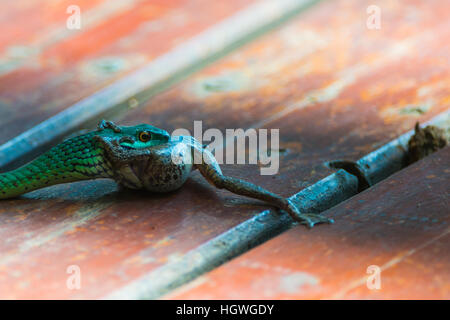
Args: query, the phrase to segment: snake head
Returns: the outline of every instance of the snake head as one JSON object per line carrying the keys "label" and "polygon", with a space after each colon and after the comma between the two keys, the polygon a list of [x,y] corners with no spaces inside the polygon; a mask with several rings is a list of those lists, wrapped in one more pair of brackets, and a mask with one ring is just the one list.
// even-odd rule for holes
{"label": "snake head", "polygon": [[133,161],[143,159],[148,159],[152,152],[152,147],[167,144],[170,140],[170,134],[164,130],[158,128],[147,124],[142,124],[134,126],[119,126],[109,121],[101,121],[93,138],[93,139],[99,143],[107,153],[115,166],[119,167],[127,164]]}
{"label": "snake head", "polygon": [[119,126],[110,121],[102,120],[98,126],[98,135],[103,138],[108,140],[116,146],[126,149],[146,149],[150,147],[160,145],[169,142],[170,138],[169,132],[147,124],[142,124],[134,126]]}

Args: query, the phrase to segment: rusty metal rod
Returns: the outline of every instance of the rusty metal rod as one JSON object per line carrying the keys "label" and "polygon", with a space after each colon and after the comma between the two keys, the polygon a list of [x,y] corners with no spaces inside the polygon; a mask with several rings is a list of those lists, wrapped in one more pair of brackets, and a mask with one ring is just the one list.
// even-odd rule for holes
{"label": "rusty metal rod", "polygon": [[[156,299],[224,263],[229,260],[274,237],[286,230],[295,224],[287,214],[283,213],[278,214],[269,210],[266,210],[187,253],[179,259],[150,272],[120,289],[105,297],[105,299]],[[322,212],[357,194],[360,182],[357,176],[341,169],[336,172],[303,190],[291,197],[302,212]],[[414,132],[410,131],[365,156],[356,162],[372,185],[386,178],[404,167],[404,158],[407,152],[407,142]],[[450,111],[445,111],[424,125],[434,125],[446,129],[450,128]]]}
{"label": "rusty metal rod", "polygon": [[[167,264],[146,275],[106,297],[106,299],[155,299],[184,284],[202,274],[209,271],[236,256],[273,237],[290,228],[294,221],[285,213],[278,213],[270,210],[266,210],[261,213],[218,236],[195,249],[191,250],[178,260]],[[300,209],[304,212],[320,212],[341,202],[357,193],[358,180],[353,176],[342,169],[298,193],[295,198]]]}
{"label": "rusty metal rod", "polygon": [[0,146],[0,168],[4,169],[12,163],[28,159],[37,153],[45,150],[60,139],[87,124],[91,124],[106,114],[114,112],[122,112],[132,104],[139,106],[153,96],[185,78],[189,75],[248,42],[280,25],[320,0],[264,0],[251,5],[189,40],[122,79],[76,103],[63,111],[24,132]]}

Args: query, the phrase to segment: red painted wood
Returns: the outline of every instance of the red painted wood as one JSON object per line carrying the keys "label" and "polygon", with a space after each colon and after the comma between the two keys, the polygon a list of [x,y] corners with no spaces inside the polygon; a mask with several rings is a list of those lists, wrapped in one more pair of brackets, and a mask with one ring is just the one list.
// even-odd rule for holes
{"label": "red painted wood", "polygon": [[[405,169],[325,213],[335,218],[335,225],[308,230],[296,227],[220,267],[166,297],[170,299],[450,299],[450,252],[450,238],[448,202],[448,191],[450,148],[447,148]],[[368,287],[369,266],[377,266],[381,272],[379,289],[375,288],[370,278]]]}
{"label": "red painted wood", "polygon": [[[284,148],[280,161],[280,173],[274,176],[260,176],[258,166],[229,165],[224,168],[225,173],[250,180],[285,196],[290,195],[330,173],[321,163],[336,158],[356,159],[412,128],[416,120],[424,121],[449,107],[450,97],[446,88],[450,80],[450,69],[444,58],[449,55],[449,47],[442,41],[450,32],[444,19],[447,8],[442,2],[384,1],[380,4],[384,9],[382,30],[365,29],[366,9],[370,1],[347,2],[343,0],[323,2],[278,30],[254,42],[153,99],[143,109],[131,109],[119,122],[127,124],[146,122],[171,130],[181,127],[191,129],[194,120],[203,120],[203,128],[246,128],[254,126],[280,129],[280,147]],[[54,187],[36,192],[20,199],[2,202],[0,210],[0,236],[5,240],[0,245],[0,296],[7,298],[99,298],[178,257],[267,207],[209,186],[197,173],[179,192],[164,195],[118,191],[114,183],[106,181],[85,182]],[[85,95],[86,91],[95,91],[97,82],[88,77],[85,91],[71,94],[66,91],[58,91],[59,84],[47,87],[47,94],[52,97],[48,106],[50,114],[59,101]],[[82,290],[67,290],[67,267],[76,264],[82,271]],[[24,75],[26,85],[11,95],[15,97],[29,84],[31,88],[38,80]],[[113,45],[131,54],[133,45],[128,48],[126,42]],[[320,226],[316,229],[324,233],[334,229],[342,230],[337,226]],[[63,52],[71,45],[65,44],[53,53]],[[143,44],[145,33],[132,44]],[[38,116],[42,116],[41,109],[33,117]],[[313,233],[304,233],[306,239]]]}
{"label": "red painted wood", "polygon": [[[92,94],[114,81],[149,62],[250,4],[255,0],[237,0],[218,2],[211,6],[211,1],[201,0],[188,1],[184,0],[161,1],[157,0],[128,0],[124,2],[92,1],[87,6],[84,1],[62,1],[56,6],[43,2],[35,7],[19,9],[12,9],[15,13],[15,20],[0,20],[0,28],[19,30],[20,36],[4,39],[3,59],[0,58],[0,143],[3,143],[61,111],[85,97]],[[66,29],[66,13],[67,3],[80,5],[82,26],[81,30],[71,32]],[[24,22],[19,26],[13,21],[23,21],[30,21],[31,28]],[[105,14],[101,8],[107,8],[113,13]],[[11,51],[20,56],[15,58],[10,56]],[[0,57],[2,57],[1,44],[0,38]],[[124,3],[131,3],[121,9]],[[114,11],[110,7],[120,7]],[[94,14],[89,10],[96,10]]]}

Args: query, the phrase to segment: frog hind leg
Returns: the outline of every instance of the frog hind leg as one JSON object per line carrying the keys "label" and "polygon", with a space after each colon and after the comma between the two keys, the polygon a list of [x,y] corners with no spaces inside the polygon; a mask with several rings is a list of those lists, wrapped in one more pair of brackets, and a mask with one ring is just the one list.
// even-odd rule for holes
{"label": "frog hind leg", "polygon": [[296,221],[309,227],[313,227],[315,224],[324,223],[333,223],[333,220],[322,215],[311,213],[301,213],[292,201],[291,199],[284,198],[263,188],[244,180],[223,175],[220,168],[213,155],[208,150],[202,149],[203,159],[202,164],[196,164],[195,166],[205,178],[209,182],[217,188],[224,189],[236,194],[253,198],[264,201],[277,207],[285,211]]}

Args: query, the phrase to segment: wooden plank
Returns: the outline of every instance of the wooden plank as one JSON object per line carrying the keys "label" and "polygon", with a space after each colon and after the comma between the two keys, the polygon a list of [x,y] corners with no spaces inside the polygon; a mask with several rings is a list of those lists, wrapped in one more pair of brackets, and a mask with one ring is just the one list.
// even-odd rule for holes
{"label": "wooden plank", "polygon": [[[131,109],[121,123],[147,122],[171,130],[182,127],[192,129],[192,120],[203,120],[203,128],[261,127],[280,128],[280,146],[287,150],[282,154],[279,174],[272,177],[260,176],[258,166],[229,165],[224,168],[227,174],[244,178],[287,196],[331,173],[321,163],[336,158],[356,159],[412,127],[416,120],[423,121],[448,108],[449,98],[444,85],[450,78],[449,65],[435,63],[450,50],[440,41],[449,31],[445,21],[434,17],[442,13],[442,4],[427,2],[410,7],[417,19],[403,28],[404,7],[409,1],[402,2],[402,6],[386,6],[388,13],[380,31],[361,29],[362,17],[369,2],[333,1],[320,4],[279,30],[251,44],[172,89],[156,97],[141,108]],[[39,191],[17,200],[2,202],[0,221],[2,238],[7,239],[0,248],[4,253],[0,261],[0,291],[3,297],[85,298],[101,297],[162,266],[248,218],[266,207],[222,191],[214,190],[196,173],[180,192],[163,195],[118,191],[113,183],[108,181],[86,182],[54,187]],[[83,278],[81,290],[68,290],[66,268],[73,264],[80,266]],[[421,105],[430,99],[434,101],[423,113],[407,112],[410,105]],[[344,34],[347,39],[358,39],[358,47],[350,41],[341,41]],[[387,78],[385,74],[394,68],[398,73]],[[320,230],[329,230],[335,226],[320,226]],[[7,275],[16,273],[16,279]]]}
{"label": "wooden plank", "polygon": [[[289,229],[292,225],[292,221],[287,214],[276,215],[266,210],[215,237],[204,244],[188,252],[175,261],[170,261],[161,267],[149,272],[122,288],[106,296],[107,299],[156,299],[181,286],[243,253]],[[353,170],[345,171],[341,169],[295,194],[289,197],[301,212],[322,212],[350,198],[360,192],[399,171],[405,167],[405,160],[408,156],[408,141],[414,133],[413,129],[360,159],[354,164],[360,168],[360,173],[356,176]],[[444,112],[425,124],[439,127],[446,131],[450,130],[450,112]]]}
{"label": "wooden plank", "polygon": [[[450,151],[449,147],[403,170],[362,193],[326,212],[337,219],[334,227],[309,230],[297,227],[228,263],[167,296],[168,299],[361,299],[450,299],[449,248],[450,238],[448,202],[449,192],[448,188]],[[368,266],[378,266],[380,271],[380,288],[367,287]]]}
{"label": "wooden plank", "polygon": [[[256,35],[282,22],[316,0],[282,0],[275,2],[270,0],[260,1],[239,11],[243,4],[253,3],[253,0],[235,0],[211,6],[204,0],[187,3],[187,8],[182,7],[148,23],[148,20],[160,11],[149,8],[143,11],[141,1],[138,10],[131,8],[110,22],[106,22],[74,39],[57,45],[45,52],[47,64],[51,72],[44,73],[48,77],[44,82],[42,71],[38,74],[32,70],[27,75],[25,80],[4,93],[6,97],[20,97],[26,93],[27,97],[23,104],[14,103],[14,113],[5,107],[3,119],[8,119],[8,130],[0,134],[7,142],[0,146],[0,168],[44,146],[78,128],[86,122],[97,118],[106,112],[144,101],[170,84],[238,45],[246,42]],[[3,77],[5,84],[14,83],[18,80],[13,73]],[[140,26],[124,38],[124,33],[139,22]],[[107,84],[133,70],[131,74],[108,86]],[[38,125],[11,139],[20,132],[37,122]],[[198,33],[218,21],[224,20],[205,32]],[[43,83],[45,87],[35,91],[34,87]],[[173,49],[162,55],[160,50]],[[41,123],[39,122],[56,113],[57,114]],[[210,12],[201,11],[206,6]],[[129,18],[133,23],[123,23]],[[33,106],[42,105],[37,111]],[[163,36],[158,28],[164,28]],[[11,116],[21,117],[15,121]],[[32,90],[37,96],[30,95]],[[78,61],[82,56],[86,59]],[[155,32],[161,38],[155,37]],[[194,38],[183,42],[190,37]]]}
{"label": "wooden plank", "polygon": [[[112,3],[108,1],[64,1],[55,6],[38,2],[35,7],[17,12],[17,19],[30,20],[30,25],[23,23],[22,37],[5,39],[3,59],[0,59],[0,96],[2,100],[0,111],[1,118],[0,143],[4,143],[10,139],[83,98],[95,92],[128,73],[141,67],[195,35],[253,2],[253,0],[235,0],[218,3],[212,7],[208,1],[202,0],[188,1],[184,0],[158,1],[127,0]],[[66,29],[66,9],[69,4],[78,4],[82,11],[82,27],[80,31]],[[14,27],[9,19],[2,23],[2,29]]]}
{"label": "wooden plank", "polygon": [[[251,218],[239,224],[199,246],[189,251],[175,260],[169,261],[160,267],[152,270],[121,288],[103,297],[108,300],[137,299],[157,299],[178,287],[219,266],[223,263],[239,255],[289,229],[293,225],[293,221],[287,213],[280,212],[276,213],[269,210],[264,210]],[[330,208],[356,194],[358,189],[358,179],[344,170],[340,170],[289,197],[301,212],[320,212]]]}
{"label": "wooden plank", "polygon": [[[0,70],[0,74],[4,74],[13,70],[26,62],[27,54],[32,54],[42,50],[56,41],[63,39],[71,34],[67,29],[61,27],[66,25],[66,20],[69,15],[65,12],[70,5],[78,5],[84,12],[92,10],[104,2],[101,0],[95,0],[91,1],[85,0],[72,1],[68,0],[59,0],[48,2],[44,2],[37,0],[20,0],[18,1],[2,1],[0,4],[0,23],[3,31],[0,36]],[[112,5],[113,11],[117,6]],[[60,37],[54,37],[59,33]],[[97,18],[104,18],[104,15]]]}

